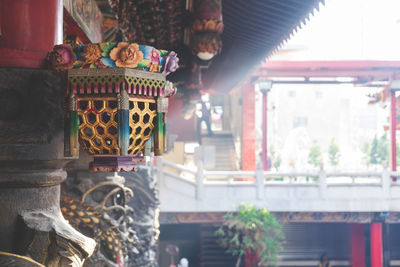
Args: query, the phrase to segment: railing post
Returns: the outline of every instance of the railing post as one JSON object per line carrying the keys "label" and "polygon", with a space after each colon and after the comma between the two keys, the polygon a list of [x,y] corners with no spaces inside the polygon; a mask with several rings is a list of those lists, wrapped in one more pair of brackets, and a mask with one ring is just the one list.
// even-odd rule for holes
{"label": "railing post", "polygon": [[323,200],[324,199],[326,198],[327,184],[326,179],[327,181],[327,176],[325,170],[321,170],[318,175],[318,181],[320,192],[320,196]]}
{"label": "railing post", "polygon": [[198,164],[196,184],[196,199],[198,200],[202,200],[204,195],[204,177],[203,162],[199,160]]}
{"label": "railing post", "polygon": [[382,171],[381,182],[383,193],[385,198],[389,198],[390,196],[390,191],[391,179],[389,171],[386,169],[385,169]]}
{"label": "railing post", "polygon": [[264,173],[263,169],[262,169],[258,167],[256,171],[256,188],[257,192],[256,193],[257,199],[261,200],[264,199]]}

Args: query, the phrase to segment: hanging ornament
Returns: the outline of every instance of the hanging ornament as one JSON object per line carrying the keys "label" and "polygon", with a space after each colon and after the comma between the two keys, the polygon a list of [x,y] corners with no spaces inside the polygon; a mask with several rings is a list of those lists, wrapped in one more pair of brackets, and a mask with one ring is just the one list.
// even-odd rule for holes
{"label": "hanging ornament", "polygon": [[79,152],[78,142],[85,151],[94,156],[94,160],[89,167],[93,171],[135,171],[138,162],[144,161],[144,153],[146,142],[152,137],[154,129],[154,150],[156,155],[162,155],[166,148],[165,139],[165,120],[168,104],[168,98],[176,93],[176,88],[166,80],[166,76],[178,68],[178,59],[175,53],[156,49],[152,47],[135,44],[121,43],[101,43],[76,46],[72,48],[65,45],[55,47],[49,58],[49,62],[53,69],[57,71],[67,70],[68,82],[67,88],[68,106],[65,140],[65,150],[66,156],[77,157]]}
{"label": "hanging ornament", "polygon": [[210,60],[221,52],[222,48],[222,42],[220,36],[223,30],[222,11],[222,0],[200,0],[196,8],[194,22],[191,29],[192,32],[191,45],[192,52],[201,60],[206,61]]}

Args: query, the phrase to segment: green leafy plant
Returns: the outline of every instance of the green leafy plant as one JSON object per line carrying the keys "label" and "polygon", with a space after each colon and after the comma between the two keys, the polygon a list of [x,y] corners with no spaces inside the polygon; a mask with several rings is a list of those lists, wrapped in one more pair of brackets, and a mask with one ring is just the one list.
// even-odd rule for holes
{"label": "green leafy plant", "polygon": [[268,150],[270,155],[270,158],[272,162],[273,167],[278,171],[281,164],[281,158],[279,154],[275,151],[274,145],[271,145]]}
{"label": "green leafy plant", "polygon": [[379,162],[380,164],[384,164],[388,162],[389,158],[389,141],[386,134],[385,134],[380,137],[378,148]]}
{"label": "green leafy plant", "polygon": [[322,158],[321,149],[317,141],[318,140],[314,140],[309,152],[308,157],[308,163],[316,167],[320,166],[322,162]]}
{"label": "green leafy plant", "polygon": [[339,164],[340,154],[339,147],[335,142],[334,137],[331,141],[331,143],[328,150],[330,164],[333,166],[337,166]]}
{"label": "green leafy plant", "polygon": [[[379,138],[375,135],[373,139],[369,142],[365,142],[362,148],[362,152],[364,153],[364,160],[367,166],[371,164],[372,165],[383,164],[388,162],[389,158],[389,141],[386,135],[386,133]],[[398,144],[396,144],[397,148]]]}
{"label": "green leafy plant", "polygon": [[367,167],[370,165],[370,152],[371,146],[369,142],[364,142],[364,143],[361,149],[364,154],[363,158],[363,162],[365,163]]}
{"label": "green leafy plant", "polygon": [[258,209],[251,205],[247,204],[242,204],[238,206],[237,212],[229,213],[224,216],[224,224],[214,233],[218,238],[218,242],[229,251],[228,252],[237,257],[236,267],[240,266],[242,258],[246,253],[250,253],[255,256],[256,261],[255,266],[276,266],[277,257],[282,248],[282,243],[284,239],[284,234],[281,226],[275,218],[265,208],[261,209]]}
{"label": "green leafy plant", "polygon": [[370,154],[370,163],[373,164],[378,164],[379,162],[379,155],[378,153],[379,141],[376,135],[375,136],[371,143],[371,147],[369,152]]}

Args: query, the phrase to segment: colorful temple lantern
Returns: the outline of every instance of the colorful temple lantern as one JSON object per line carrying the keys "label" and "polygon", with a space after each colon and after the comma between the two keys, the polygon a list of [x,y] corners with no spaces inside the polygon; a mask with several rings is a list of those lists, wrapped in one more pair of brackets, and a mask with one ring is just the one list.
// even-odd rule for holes
{"label": "colorful temple lantern", "polygon": [[[107,42],[103,43],[74,46],[60,45],[55,47],[49,57],[49,61],[53,68],[59,71],[67,70],[67,108],[65,134],[65,156],[79,156],[79,143],[87,153],[94,156],[94,160],[89,168],[93,171],[134,171],[138,162],[143,161],[144,153],[152,148],[156,156],[161,155],[166,150],[165,114],[168,108],[168,98],[176,93],[176,88],[166,80],[166,76],[177,69],[179,60],[174,52],[159,50],[149,46],[135,44]],[[148,144],[149,139],[153,140],[153,145]]]}

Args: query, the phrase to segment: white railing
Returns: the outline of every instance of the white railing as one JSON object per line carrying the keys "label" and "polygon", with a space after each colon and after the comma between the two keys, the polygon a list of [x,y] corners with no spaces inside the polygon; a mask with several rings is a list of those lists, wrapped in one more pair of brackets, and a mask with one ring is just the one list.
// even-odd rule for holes
{"label": "white railing", "polygon": [[319,187],[320,192],[325,192],[329,187],[334,186],[360,187],[367,186],[373,186],[382,188],[384,194],[389,192],[391,186],[399,186],[400,182],[396,182],[400,176],[400,172],[393,172],[386,170],[379,172],[325,172],[324,170],[317,172],[265,172],[261,170],[251,171],[208,171],[203,169],[200,163],[197,168],[190,168],[163,159],[159,157],[157,160],[157,172],[160,179],[162,180],[164,176],[179,179],[195,186],[197,199],[201,199],[203,195],[205,185],[222,186],[238,186],[249,185],[257,187],[257,199],[263,199],[265,186],[284,186]]}

